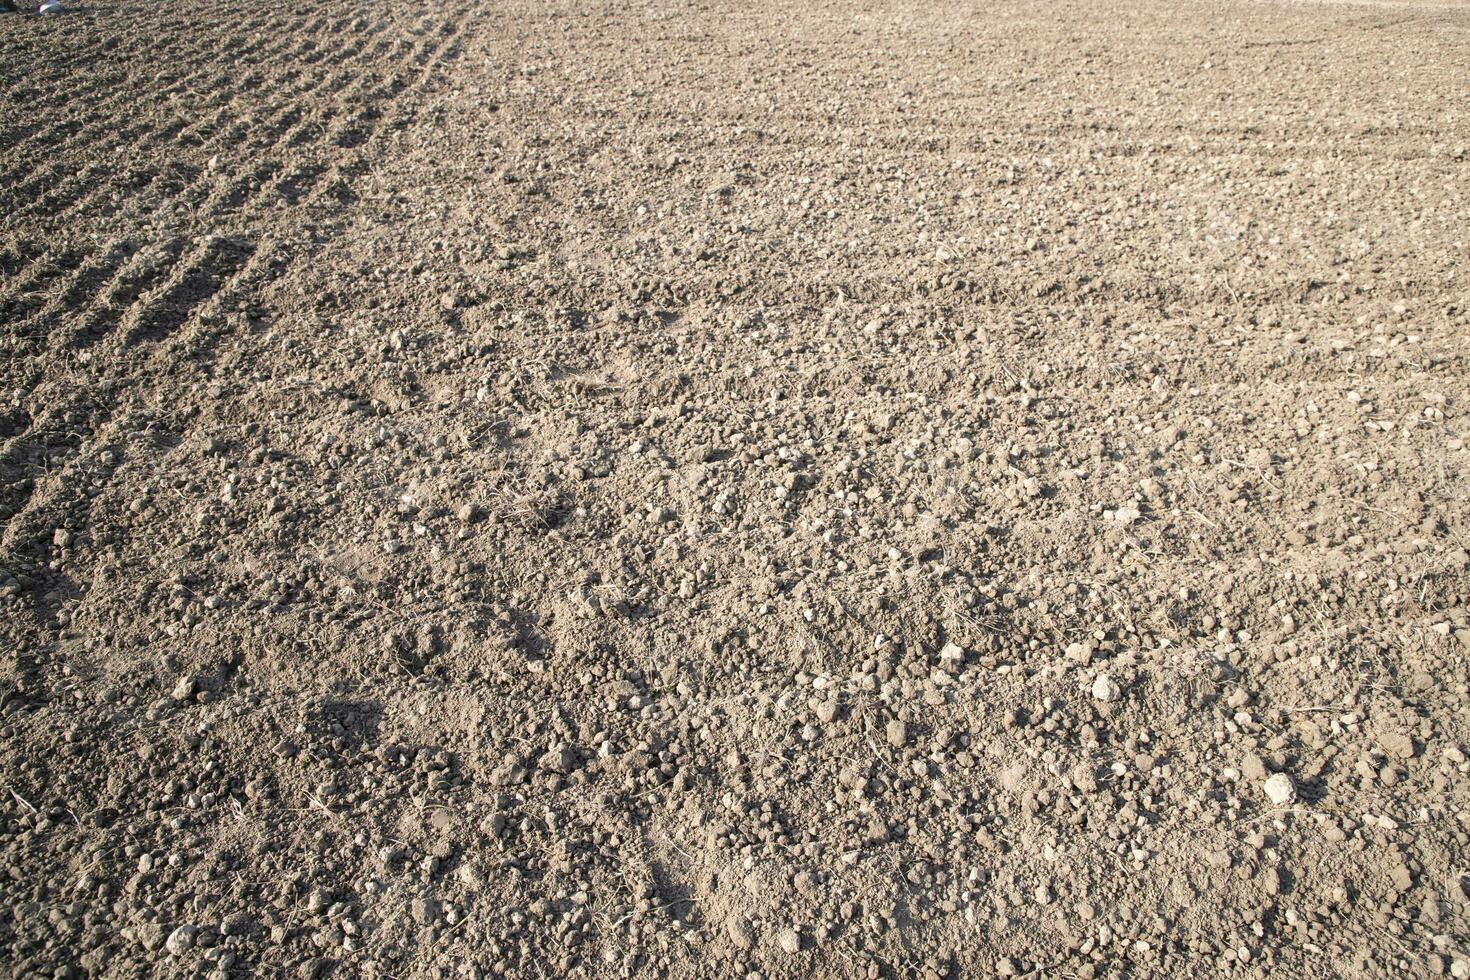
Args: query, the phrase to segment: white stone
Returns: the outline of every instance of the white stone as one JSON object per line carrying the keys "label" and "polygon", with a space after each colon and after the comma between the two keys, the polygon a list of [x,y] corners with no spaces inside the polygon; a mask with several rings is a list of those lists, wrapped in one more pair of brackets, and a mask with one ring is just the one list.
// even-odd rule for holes
{"label": "white stone", "polygon": [[181,956],[193,947],[198,932],[197,928],[191,925],[183,925],[176,928],[168,937],[165,944],[169,953],[176,956]]}
{"label": "white stone", "polygon": [[1106,674],[1099,674],[1094,681],[1091,688],[1092,696],[1098,700],[1108,702],[1117,700],[1121,693],[1120,687]]}
{"label": "white stone", "polygon": [[1264,792],[1275,806],[1284,806],[1296,800],[1296,788],[1290,776],[1284,773],[1276,773],[1265,780],[1263,787]]}

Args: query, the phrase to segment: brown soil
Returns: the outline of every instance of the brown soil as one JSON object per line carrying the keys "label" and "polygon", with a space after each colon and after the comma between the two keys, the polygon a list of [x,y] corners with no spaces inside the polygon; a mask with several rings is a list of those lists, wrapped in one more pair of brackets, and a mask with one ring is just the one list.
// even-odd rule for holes
{"label": "brown soil", "polygon": [[1464,5],[1103,2],[402,3],[77,0],[68,14],[0,14],[0,959],[15,976],[708,977],[1470,976],[1470,454],[1470,12]]}

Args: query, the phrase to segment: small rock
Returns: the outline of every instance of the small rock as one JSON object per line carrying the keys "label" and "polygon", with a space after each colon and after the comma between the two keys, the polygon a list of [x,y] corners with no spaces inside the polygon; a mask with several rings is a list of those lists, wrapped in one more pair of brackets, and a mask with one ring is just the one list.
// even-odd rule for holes
{"label": "small rock", "polygon": [[482,831],[492,838],[499,839],[505,831],[507,820],[503,813],[495,813],[483,820],[479,826]]}
{"label": "small rock", "polygon": [[1263,790],[1272,803],[1277,806],[1284,806],[1296,801],[1296,787],[1291,777],[1285,773],[1276,773],[1265,780],[1263,784]]}
{"label": "small rock", "polygon": [[197,927],[190,925],[183,925],[176,928],[168,937],[165,944],[166,949],[171,955],[180,956],[192,949],[198,934]]}
{"label": "small rock", "polygon": [[778,933],[777,942],[781,949],[788,954],[795,954],[801,950],[801,935],[794,929],[789,927],[783,929]]}
{"label": "small rock", "polygon": [[198,678],[191,674],[179,678],[171,693],[171,697],[176,701],[185,701],[193,697],[198,689]]}
{"label": "small rock", "polygon": [[[142,924],[134,930],[133,938],[149,952],[154,952],[164,945],[166,939],[162,926],[155,922]],[[127,938],[126,929],[122,935]]]}
{"label": "small rock", "polygon": [[1125,505],[1111,512],[1113,521],[1124,526],[1130,526],[1140,518],[1141,512],[1135,507],[1129,505]]}
{"label": "small rock", "polygon": [[1117,700],[1121,695],[1121,687],[1106,674],[1099,674],[1094,681],[1091,688],[1092,697],[1100,701],[1109,702]]}
{"label": "small rock", "polygon": [[220,933],[227,937],[248,935],[256,930],[257,925],[254,919],[244,912],[237,912],[225,917],[220,926]]}

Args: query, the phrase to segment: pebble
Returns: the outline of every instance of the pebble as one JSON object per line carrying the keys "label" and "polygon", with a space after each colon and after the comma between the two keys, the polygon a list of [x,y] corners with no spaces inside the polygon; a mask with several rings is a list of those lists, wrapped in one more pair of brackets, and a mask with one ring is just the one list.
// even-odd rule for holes
{"label": "pebble", "polygon": [[236,912],[226,917],[222,922],[220,928],[221,934],[227,937],[247,935],[256,929],[256,923],[249,915],[243,912]]}
{"label": "pebble", "polygon": [[1109,512],[1113,521],[1124,526],[1130,525],[1137,521],[1141,516],[1139,509],[1130,505],[1126,505]]}
{"label": "pebble", "polygon": [[793,928],[788,927],[782,929],[777,935],[777,943],[784,952],[791,954],[799,952],[801,945],[801,935]]}
{"label": "pebble", "polygon": [[1265,794],[1275,806],[1285,806],[1295,801],[1297,794],[1294,782],[1290,776],[1285,773],[1277,773],[1264,780],[1263,787]]}
{"label": "pebble", "polygon": [[1099,701],[1108,702],[1117,700],[1121,695],[1121,687],[1106,674],[1099,674],[1095,679],[1091,688],[1092,696]]}
{"label": "pebble", "polygon": [[197,927],[190,925],[182,925],[173,930],[168,937],[165,944],[166,949],[171,955],[180,956],[193,948],[198,932]]}

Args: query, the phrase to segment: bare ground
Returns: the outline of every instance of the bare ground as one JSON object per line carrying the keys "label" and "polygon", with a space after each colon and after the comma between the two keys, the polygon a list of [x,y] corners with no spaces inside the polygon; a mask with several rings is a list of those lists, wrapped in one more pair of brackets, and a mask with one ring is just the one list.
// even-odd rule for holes
{"label": "bare ground", "polygon": [[1465,405],[1470,395],[1470,12],[1464,5],[1212,3],[449,3],[95,3],[56,17],[0,14],[0,965],[17,976],[1470,976],[1470,506]]}

